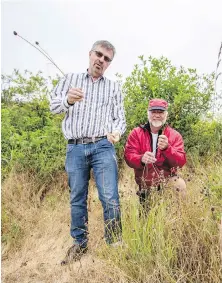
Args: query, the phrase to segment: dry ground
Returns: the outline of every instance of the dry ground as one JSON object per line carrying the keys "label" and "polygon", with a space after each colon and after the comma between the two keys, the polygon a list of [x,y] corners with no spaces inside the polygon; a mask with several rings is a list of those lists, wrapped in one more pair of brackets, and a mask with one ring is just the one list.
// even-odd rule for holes
{"label": "dry ground", "polygon": [[[98,199],[97,192],[93,182],[90,184],[89,203],[89,230],[90,234],[89,243],[89,250],[87,254],[82,257],[81,261],[76,262],[67,266],[61,266],[60,263],[64,257],[67,249],[72,244],[72,240],[69,234],[70,224],[69,195],[68,190],[59,190],[58,188],[49,192],[46,196],[40,207],[33,208],[29,220],[31,224],[27,224],[24,239],[20,248],[7,251],[7,247],[2,246],[2,282],[7,283],[57,283],[86,282],[124,282],[121,275],[121,271],[116,268],[112,267],[112,264],[104,261],[99,257],[97,253],[101,246],[104,246],[103,233],[103,222],[101,205]],[[132,171],[124,175],[127,176],[121,181],[120,186],[121,195],[134,194],[136,190],[136,186],[128,185],[129,183],[134,184]]]}

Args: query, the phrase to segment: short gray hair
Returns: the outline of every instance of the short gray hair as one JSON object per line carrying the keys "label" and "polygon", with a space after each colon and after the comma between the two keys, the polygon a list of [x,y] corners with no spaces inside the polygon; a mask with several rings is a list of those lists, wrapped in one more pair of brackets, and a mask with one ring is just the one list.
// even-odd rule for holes
{"label": "short gray hair", "polygon": [[93,45],[91,50],[96,50],[94,49],[98,46],[101,46],[109,50],[112,50],[113,52],[113,57],[114,57],[116,53],[116,49],[115,48],[109,41],[103,40],[98,40],[100,41],[96,41]]}

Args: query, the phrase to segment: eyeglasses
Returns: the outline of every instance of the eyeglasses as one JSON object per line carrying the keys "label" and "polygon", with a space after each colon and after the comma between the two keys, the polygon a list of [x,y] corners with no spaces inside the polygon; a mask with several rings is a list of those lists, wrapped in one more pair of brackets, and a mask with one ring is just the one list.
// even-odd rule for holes
{"label": "eyeglasses", "polygon": [[113,60],[107,56],[105,56],[102,52],[94,50],[91,50],[95,52],[97,57],[100,58],[102,58],[104,55],[104,61],[109,62],[109,63]]}
{"label": "eyeglasses", "polygon": [[165,114],[166,111],[164,110],[149,110],[150,113],[154,115],[155,114],[161,114],[159,115],[163,114],[161,115]]}

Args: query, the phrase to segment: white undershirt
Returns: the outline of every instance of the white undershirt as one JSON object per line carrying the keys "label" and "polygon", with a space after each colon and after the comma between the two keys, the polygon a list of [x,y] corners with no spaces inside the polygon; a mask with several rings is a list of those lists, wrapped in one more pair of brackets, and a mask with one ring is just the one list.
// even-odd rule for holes
{"label": "white undershirt", "polygon": [[157,146],[158,132],[157,134],[151,133],[152,135],[152,143],[153,147],[152,145],[153,148],[152,149],[155,157],[156,153]]}

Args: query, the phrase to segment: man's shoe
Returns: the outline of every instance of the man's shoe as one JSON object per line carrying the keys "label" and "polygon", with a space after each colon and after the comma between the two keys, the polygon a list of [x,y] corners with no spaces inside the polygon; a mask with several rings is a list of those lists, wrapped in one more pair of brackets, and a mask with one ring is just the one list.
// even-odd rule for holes
{"label": "man's shoe", "polygon": [[86,247],[81,247],[78,243],[77,245],[76,243],[72,245],[68,250],[64,259],[64,260],[61,261],[61,265],[66,265],[72,262],[73,261],[77,261],[81,259],[82,255],[86,253],[88,248]]}

